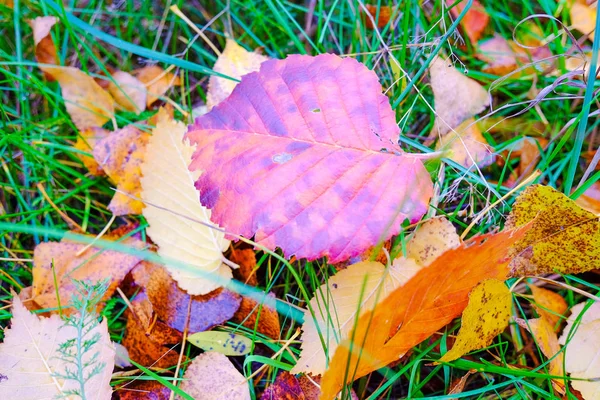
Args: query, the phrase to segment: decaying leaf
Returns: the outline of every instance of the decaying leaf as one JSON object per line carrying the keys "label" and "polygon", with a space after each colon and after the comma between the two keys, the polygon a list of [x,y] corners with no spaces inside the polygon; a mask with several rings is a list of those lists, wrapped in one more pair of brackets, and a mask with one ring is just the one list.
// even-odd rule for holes
{"label": "decaying leaf", "polygon": [[108,137],[110,132],[105,129],[97,127],[91,127],[93,128],[88,128],[80,132],[78,136],[77,141],[74,146],[74,148],[90,154],[89,155],[77,153],[77,156],[92,175],[97,176],[101,176],[105,175],[104,171],[102,168],[92,156],[93,150],[98,142]]}
{"label": "decaying leaf", "polygon": [[464,121],[483,111],[489,104],[489,97],[487,91],[477,82],[472,79],[467,77],[452,66],[450,61],[436,57],[430,66],[431,86],[433,91],[436,115],[436,119],[432,130],[430,133],[430,138],[434,138],[445,135],[453,129],[457,127]]}
{"label": "decaying leaf", "polygon": [[[78,292],[73,280],[98,282],[108,278],[110,284],[103,299],[108,299],[114,292],[119,284],[133,267],[141,261],[138,257],[111,250],[106,250],[95,247],[91,247],[81,254],[77,255],[87,245],[79,243],[75,243],[64,239],[60,242],[49,242],[41,243],[35,247],[34,252],[32,295],[33,301],[43,308],[57,308],[59,304],[56,295],[57,289],[54,282],[54,276],[56,276],[61,305],[66,313],[71,313],[69,309],[71,297]],[[120,244],[139,249],[145,245],[133,236],[122,240]]]}
{"label": "decaying leaf", "polygon": [[60,85],[66,109],[76,127],[81,131],[93,127],[100,127],[110,120],[114,118],[114,101],[110,94],[97,84],[94,79],[79,69],[72,67],[62,67],[40,66],[40,69],[47,74],[51,75]]}
{"label": "decaying leaf", "polygon": [[571,20],[571,27],[576,30],[588,36],[593,42],[595,34],[595,27],[597,15],[597,9],[593,8],[586,4],[578,1],[574,1],[569,11]]}
{"label": "decaying leaf", "polygon": [[389,22],[391,17],[394,12],[393,8],[389,6],[381,5],[365,4],[366,12],[361,6],[360,11],[361,15],[365,22],[365,26],[369,29],[374,29],[373,21],[375,21],[375,25],[380,29],[385,27]]}
{"label": "decaying leaf", "polygon": [[[474,0],[471,5],[471,7],[466,13],[460,23],[461,26],[465,33],[472,43],[476,43],[481,37],[490,20],[490,17],[483,6],[478,0]],[[448,7],[453,6],[450,10],[451,15],[456,18],[461,14],[468,2],[464,0],[457,2],[453,0],[445,0]]]}
{"label": "decaying leaf", "polygon": [[578,197],[575,201],[579,206],[595,214],[600,214],[600,182],[596,182],[585,191],[582,195]]}
{"label": "decaying leaf", "polygon": [[[322,399],[329,400],[335,397],[344,384],[397,360],[413,347],[447,324],[464,310],[468,301],[468,295],[477,284],[486,279],[505,280],[509,272],[507,256],[512,245],[523,237],[528,227],[519,230],[505,231],[500,233],[480,236],[467,241],[457,248],[446,251],[428,267],[422,269],[402,287],[395,290],[371,311],[362,314],[349,338],[339,344],[328,369],[323,377],[321,388],[323,392]],[[344,371],[353,371],[347,377]]]}
{"label": "decaying leaf", "polygon": [[269,59],[269,58],[258,53],[248,51],[231,39],[227,39],[225,48],[217,60],[213,68],[214,71],[235,79],[235,80],[223,78],[215,75],[210,75],[208,88],[206,106],[209,111],[215,106],[219,104],[229,96],[238,83],[237,81],[247,74],[259,70],[261,63]]}
{"label": "decaying leaf", "polygon": [[165,266],[181,288],[193,295],[206,294],[221,286],[221,282],[211,280],[211,273],[226,281],[232,278],[231,269],[223,263],[223,253],[229,246],[229,241],[224,238],[224,233],[211,222],[211,211],[201,205],[198,200],[199,194],[194,185],[200,174],[188,170],[194,148],[184,141],[185,125],[169,118],[165,115],[158,122],[145,148],[145,158],[140,167],[143,176],[140,180],[142,190],[141,197],[148,204],[142,212],[149,225],[147,232],[154,242],[159,246],[158,253],[163,257],[185,263],[206,274],[200,276],[190,271],[179,269],[166,262]]}
{"label": "decaying leaf", "polygon": [[[586,400],[595,400],[600,398],[600,381],[597,379],[600,375],[600,342],[598,339],[600,332],[600,302],[595,302],[581,315],[587,302],[583,302],[572,307],[570,316],[567,321],[567,325],[564,330],[562,335],[559,340],[559,343],[567,347],[564,354],[565,360],[565,370],[573,378],[585,379],[583,380],[572,380],[571,385],[582,394]],[[575,323],[579,318],[579,324]]]}
{"label": "decaying leaf", "polygon": [[[4,399],[50,399],[62,397],[74,400],[81,397],[71,393],[75,390],[82,390],[87,399],[107,400],[111,398],[112,389],[110,385],[115,353],[110,339],[106,320],[92,328],[81,337],[76,326],[68,325],[57,315],[53,315],[49,318],[39,317],[29,312],[16,294],[13,298],[12,313],[12,326],[4,331],[5,339],[0,345],[0,388]],[[61,345],[74,340],[89,340],[89,348],[81,354],[82,362],[88,364],[81,372],[89,378],[82,387],[78,380],[67,377],[80,372],[79,368],[66,361],[61,351]],[[91,374],[95,366],[101,367],[97,374]]]}
{"label": "decaying leaf", "polygon": [[[184,375],[184,379],[178,387],[184,391],[195,399],[210,400],[226,400],[231,399],[242,400],[251,399],[248,384],[244,376],[238,372],[238,371],[225,355],[215,352],[205,352],[195,358],[187,368]],[[179,395],[177,398],[182,399]]]}
{"label": "decaying leaf", "polygon": [[482,70],[487,73],[503,76],[513,71],[517,66],[517,59],[508,41],[503,37],[497,34],[495,34],[492,38],[485,41],[479,45],[477,56],[487,62],[489,64]]}
{"label": "decaying leaf", "polygon": [[94,158],[108,176],[116,185],[117,190],[108,206],[109,210],[116,216],[141,213],[144,205],[141,201],[136,199],[140,197],[141,187],[140,180],[142,164],[145,156],[145,147],[150,137],[148,133],[141,131],[131,124],[121,129],[113,132],[105,138],[96,142],[93,152]]}
{"label": "decaying leaf", "polygon": [[260,398],[262,400],[306,400],[306,397],[296,377],[285,371],[278,375],[274,383],[267,387]]}
{"label": "decaying leaf", "polygon": [[123,71],[116,71],[111,75],[115,82],[109,81],[108,88],[109,93],[112,95],[117,104],[124,108],[125,110],[139,114],[146,109],[147,90],[144,84],[139,80],[130,74]]}
{"label": "decaying leaf", "polygon": [[439,362],[449,362],[457,359],[469,352],[490,345],[494,338],[505,330],[508,325],[511,314],[512,295],[503,281],[496,279],[487,279],[476,285],[469,295],[469,301],[462,315],[461,328],[452,349],[440,358]]}
{"label": "decaying leaf", "polygon": [[155,380],[138,380],[128,381],[125,384],[115,388],[112,400],[169,400],[169,398],[172,390],[164,386],[159,382]]}
{"label": "decaying leaf", "polygon": [[514,174],[508,179],[506,185],[513,186],[518,179],[531,174],[534,170],[540,157],[541,151],[547,145],[548,140],[544,138],[525,137],[510,144],[498,159],[500,165],[502,166],[509,160],[518,157],[519,159],[519,164],[514,170]]}
{"label": "decaying leaf", "polygon": [[133,72],[133,75],[141,82],[145,85],[147,91],[146,104],[149,107],[163,96],[172,86],[176,86],[180,84],[180,80],[178,76],[164,70],[160,67],[156,65],[152,65],[141,68]]}
{"label": "decaying leaf", "polygon": [[[35,57],[38,63],[42,64],[59,65],[58,54],[54,42],[50,33],[52,28],[59,20],[53,16],[42,16],[29,21],[28,22],[33,31],[35,51]],[[45,74],[46,79],[50,81],[54,80],[51,74]]]}
{"label": "decaying leaf", "polygon": [[594,214],[579,207],[575,202],[551,187],[539,185],[532,185],[523,191],[516,201],[507,221],[507,227],[518,227],[531,222],[531,226],[524,238],[517,243],[512,251],[514,256],[511,265],[513,276],[538,275],[557,271],[564,274],[574,274],[584,272],[596,268],[600,254],[600,223]]}
{"label": "decaying leaf", "polygon": [[[239,308],[230,321],[239,323],[253,331],[256,327],[256,331],[263,334],[268,337],[275,339],[279,339],[281,330],[280,328],[279,315],[276,310],[263,304],[261,304],[249,297],[243,297]],[[274,299],[275,297],[271,292],[268,296]]]}
{"label": "decaying leaf", "polygon": [[255,286],[259,283],[256,275],[257,265],[255,253],[253,249],[239,249],[232,246],[230,254],[228,257],[230,261],[238,265],[238,269],[233,270],[233,274],[236,279],[248,285]]}
{"label": "decaying leaf", "polygon": [[550,58],[552,54],[548,46],[539,39],[531,36],[524,38],[524,42],[515,42],[507,39],[497,34],[494,37],[480,44],[477,57],[489,63],[483,69],[484,72],[500,76],[504,76],[514,71],[520,67],[519,71],[511,74],[511,78],[520,78],[532,73],[538,72],[550,66]]}
{"label": "decaying leaf", "polygon": [[[406,245],[407,257],[415,260],[421,266],[427,266],[440,256],[447,250],[458,247],[461,243],[460,239],[455,228],[446,217],[433,217],[428,219],[420,225]],[[394,262],[401,259],[397,258]]]}
{"label": "decaying leaf", "polygon": [[205,170],[196,183],[202,204],[212,209],[213,220],[228,231],[248,237],[255,236],[255,241],[271,250],[280,247],[287,257],[314,259],[326,256],[331,263],[337,263],[362,253],[375,244],[398,233],[404,220],[416,221],[425,213],[432,190],[432,181],[419,159],[400,151],[396,144],[399,131],[394,114],[375,74],[353,59],[323,54],[315,57],[292,55],[283,60],[268,60],[262,64],[259,72],[247,74],[229,97],[207,114],[198,118],[188,131],[188,136],[197,147],[190,170]]}
{"label": "decaying leaf", "polygon": [[472,118],[466,120],[453,130],[441,137],[436,145],[436,150],[440,150],[445,152],[447,157],[469,169],[475,165],[483,168],[493,163],[494,157],[491,150],[474,119]]}
{"label": "decaying leaf", "polygon": [[187,337],[187,341],[200,348],[205,351],[214,351],[229,356],[240,356],[249,353],[252,349],[252,340],[244,336],[228,332],[217,331],[196,332]]}
{"label": "decaying leaf", "polygon": [[533,306],[540,317],[546,320],[550,326],[557,330],[561,318],[567,310],[568,306],[564,298],[557,293],[546,289],[531,285],[530,287],[534,300]]}

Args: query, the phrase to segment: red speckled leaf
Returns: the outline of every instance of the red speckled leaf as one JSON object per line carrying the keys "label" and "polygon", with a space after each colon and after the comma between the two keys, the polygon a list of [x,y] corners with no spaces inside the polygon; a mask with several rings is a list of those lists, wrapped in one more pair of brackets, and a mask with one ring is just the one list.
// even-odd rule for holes
{"label": "red speckled leaf", "polygon": [[270,249],[281,248],[287,256],[311,259],[327,256],[330,262],[335,263],[360,254],[382,239],[387,239],[398,232],[402,221],[407,218],[414,222],[425,213],[432,190],[432,182],[420,160],[401,151],[397,144],[399,132],[393,112],[374,73],[353,59],[324,54],[316,57],[293,55],[284,60],[270,60],[263,63],[259,72],[246,75],[227,99],[190,126],[188,136],[197,147],[189,169],[204,171],[196,183],[202,204],[212,209],[212,220],[229,231],[248,237],[255,235],[255,240]]}

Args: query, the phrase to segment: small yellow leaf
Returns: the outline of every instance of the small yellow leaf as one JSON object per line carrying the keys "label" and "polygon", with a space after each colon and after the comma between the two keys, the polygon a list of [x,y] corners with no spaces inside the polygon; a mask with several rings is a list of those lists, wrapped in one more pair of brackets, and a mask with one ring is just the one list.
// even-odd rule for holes
{"label": "small yellow leaf", "polygon": [[114,100],[110,95],[96,83],[94,79],[79,69],[72,67],[52,67],[44,66],[39,68],[59,82],[64,100],[66,109],[77,128],[81,131],[93,127],[100,127],[105,123],[114,117]]}
{"label": "small yellow leaf", "polygon": [[[97,142],[98,142],[106,138],[110,132],[105,129],[97,127],[92,127],[79,132],[77,141],[73,148],[83,151],[87,153],[92,154]],[[105,175],[104,171],[102,168],[92,156],[79,153],[77,153],[77,156],[92,175],[97,176],[101,176]]]}
{"label": "small yellow leaf", "polygon": [[481,168],[488,166],[494,161],[494,157],[486,140],[482,134],[474,119],[470,118],[462,123],[452,131],[441,137],[436,145],[436,149],[450,153],[446,156],[456,162],[468,168],[472,168],[475,164]]}
{"label": "small yellow leaf", "polygon": [[589,37],[593,42],[595,34],[596,14],[597,10],[587,5],[578,2],[574,2],[571,7],[570,12],[570,16],[572,24],[571,27],[576,30],[584,34],[588,34]]}
{"label": "small yellow leaf", "polygon": [[558,324],[561,320],[561,316],[563,316],[567,310],[568,306],[565,300],[558,294],[549,290],[532,285],[529,287],[532,292],[535,303],[533,305],[539,316],[545,319],[555,330]]}
{"label": "small yellow leaf", "polygon": [[146,106],[150,106],[167,92],[172,86],[176,86],[180,84],[180,80],[178,76],[164,70],[158,66],[154,65],[144,67],[135,71],[134,72],[134,76],[145,85],[147,91]]}
{"label": "small yellow leaf", "polygon": [[439,362],[449,362],[458,359],[468,352],[488,346],[498,334],[504,331],[508,324],[510,318],[512,297],[504,282],[496,279],[489,279],[483,281],[472,290],[469,296],[469,302],[462,315],[462,325],[453,348],[444,355]]}
{"label": "small yellow leaf", "polygon": [[[239,80],[242,76],[254,71],[258,71],[261,63],[269,59],[269,58],[258,53],[254,52],[249,52],[239,45],[232,39],[227,39],[225,49],[218,58],[213,68],[214,71]],[[237,83],[237,81],[224,78],[212,75],[209,79],[207,98],[207,106],[208,110],[217,105],[231,94]]]}
{"label": "small yellow leaf", "polygon": [[421,266],[427,266],[449,249],[455,248],[459,246],[461,242],[455,228],[447,218],[438,216],[427,220],[419,226],[412,237],[407,244],[407,257],[413,259]]}
{"label": "small yellow leaf", "polygon": [[118,104],[126,110],[132,112],[139,113],[143,112],[146,108],[147,90],[144,84],[139,80],[128,73],[121,71],[117,71],[111,75],[115,82],[109,81],[108,90]]}
{"label": "small yellow leaf", "polygon": [[507,227],[520,227],[532,221],[532,225],[528,232],[514,247],[512,254],[513,258],[511,265],[513,276],[538,275],[557,271],[564,274],[572,274],[581,273],[596,268],[600,257],[600,223],[594,214],[583,209],[563,194],[548,186],[534,185],[529,187],[517,198],[507,222]]}

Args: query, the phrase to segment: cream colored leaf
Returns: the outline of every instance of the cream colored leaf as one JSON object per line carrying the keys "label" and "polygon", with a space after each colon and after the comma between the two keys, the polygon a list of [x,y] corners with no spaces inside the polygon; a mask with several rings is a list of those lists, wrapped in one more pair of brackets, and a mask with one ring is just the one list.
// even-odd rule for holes
{"label": "cream colored leaf", "polygon": [[443,217],[434,217],[427,220],[421,224],[407,244],[407,257],[412,258],[420,265],[427,266],[448,249],[454,248],[459,246],[461,242],[455,228],[449,220]]}
{"label": "cream colored leaf", "polygon": [[448,154],[445,156],[467,168],[472,168],[475,164],[481,168],[491,165],[494,160],[494,157],[486,140],[482,134],[474,119],[470,118],[462,123],[452,131],[440,138],[436,146],[436,150],[441,150]]}
{"label": "cream colored leaf", "polygon": [[[0,346],[0,397],[8,399],[31,400],[52,399],[62,397],[71,400],[81,399],[78,395],[69,394],[69,391],[80,390],[80,383],[76,380],[60,377],[66,375],[67,371],[74,372],[74,365],[65,362],[59,349],[60,345],[77,338],[77,328],[65,324],[59,316],[54,315],[49,318],[39,317],[29,312],[23,305],[19,297],[15,295],[13,300],[11,328],[6,330],[4,342]],[[99,373],[91,376],[84,384],[85,398],[97,400],[110,400],[112,392],[110,381],[114,365],[115,351],[109,337],[106,319],[84,335],[83,340],[98,336],[98,340],[82,355],[84,363],[93,362],[83,371],[86,375],[90,373],[93,365],[104,365]],[[91,360],[97,354],[95,361]]]}
{"label": "cream colored leaf", "polygon": [[597,12],[596,8],[591,7],[586,4],[582,4],[578,2],[574,2],[571,7],[570,12],[570,16],[572,24],[572,28],[584,34],[588,34],[588,36],[593,42],[595,33],[596,16]]}
{"label": "cream colored leaf", "polygon": [[150,65],[134,71],[133,73],[137,79],[145,85],[147,92],[146,103],[148,107],[165,95],[170,88],[180,84],[180,80],[178,76],[164,70],[160,67],[156,65]]}
{"label": "cream colored leaf", "polygon": [[[185,392],[197,400],[251,400],[248,383],[245,377],[240,373],[226,356],[217,352],[205,352],[195,358],[187,368],[182,382],[179,387]],[[183,399],[179,395],[177,399]]]}
{"label": "cream colored leaf", "polygon": [[64,100],[66,109],[77,128],[81,131],[85,130],[86,128],[99,127],[114,117],[114,101],[110,94],[97,84],[94,79],[79,69],[72,67],[52,67],[44,66],[39,69],[52,76],[55,80],[59,82]]}
{"label": "cream colored leaf", "polygon": [[139,80],[128,73],[121,71],[117,71],[111,75],[115,82],[109,81],[108,90],[118,104],[128,111],[137,113],[138,114],[142,112],[146,109],[147,91],[146,86]]}
{"label": "cream colored leaf", "polygon": [[[227,39],[225,49],[218,58],[213,68],[214,71],[239,80],[244,75],[259,70],[261,63],[269,59],[269,58],[255,52],[249,52],[239,45],[232,39]],[[209,111],[230,95],[237,84],[236,81],[212,75],[209,80],[207,99],[207,107]]]}
{"label": "cream colored leaf", "polygon": [[[224,251],[229,247],[229,241],[224,238],[224,233],[205,225],[212,224],[210,220],[211,212],[199,203],[199,194],[193,183],[198,179],[199,173],[189,171],[188,167],[194,148],[182,140],[186,130],[186,126],[169,118],[164,114],[159,120],[147,145],[145,159],[141,167],[142,173],[141,183],[142,189],[141,198],[149,204],[143,209],[143,214],[149,224],[147,231],[152,240],[159,246],[159,254],[164,257],[174,259],[191,265],[204,273],[212,273],[228,280],[232,277],[231,269],[222,263]],[[167,264],[166,267],[181,288],[193,295],[205,294],[221,286],[208,277],[181,270]]]}
{"label": "cream colored leaf", "polygon": [[431,85],[434,95],[434,103],[436,114],[436,119],[430,137],[435,138],[446,134],[453,129],[457,127],[464,121],[483,111],[489,104],[489,97],[487,91],[476,81],[464,75],[451,65],[450,60],[444,60],[438,57],[432,62],[430,67]]}
{"label": "cream colored leaf", "polygon": [[[585,307],[586,302],[582,302],[572,307],[570,316],[559,340],[559,343],[567,347],[565,351],[565,370],[572,378],[585,379],[583,380],[571,380],[572,386],[581,393],[586,400],[596,400],[600,399],[600,360],[600,319],[600,302],[594,302],[589,309],[588,308],[582,316],[575,332],[576,322]],[[571,339],[567,344],[567,340],[571,334]]]}

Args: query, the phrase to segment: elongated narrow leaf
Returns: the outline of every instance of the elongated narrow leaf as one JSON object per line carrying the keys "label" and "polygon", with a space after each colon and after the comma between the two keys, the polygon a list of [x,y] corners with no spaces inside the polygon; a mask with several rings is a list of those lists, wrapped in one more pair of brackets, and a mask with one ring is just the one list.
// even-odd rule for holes
{"label": "elongated narrow leaf", "polygon": [[252,341],[247,337],[227,332],[213,331],[207,331],[205,332],[199,332],[189,335],[187,339],[189,342],[205,351],[214,351],[229,356],[238,356],[248,354],[252,349]]}
{"label": "elongated narrow leaf", "polygon": [[397,144],[399,131],[392,111],[375,74],[353,59],[324,54],[316,57],[293,55],[284,60],[266,60],[259,71],[245,75],[229,97],[207,114],[198,118],[187,135],[197,147],[190,169],[205,171],[196,183],[202,204],[212,209],[215,222],[232,232],[248,237],[255,236],[256,241],[270,249],[281,248],[287,256],[311,259],[327,256],[333,264],[362,253],[373,245],[398,233],[403,220],[417,221],[425,212],[432,190],[432,182],[420,160],[401,151]]}

